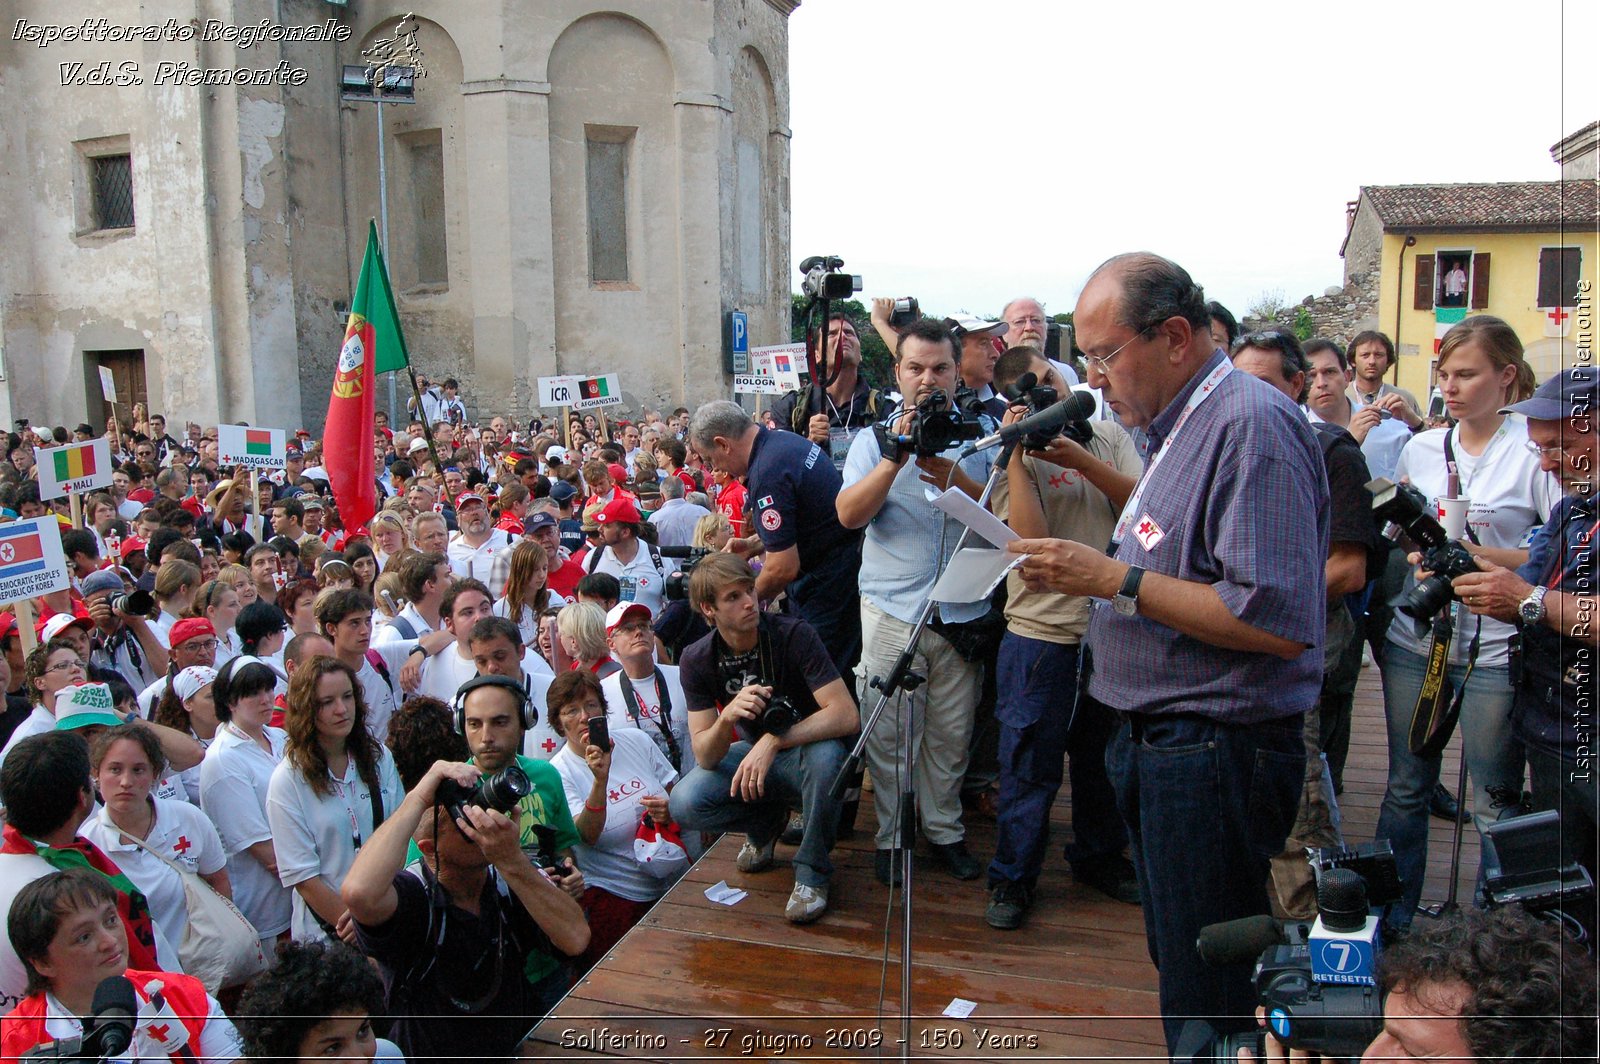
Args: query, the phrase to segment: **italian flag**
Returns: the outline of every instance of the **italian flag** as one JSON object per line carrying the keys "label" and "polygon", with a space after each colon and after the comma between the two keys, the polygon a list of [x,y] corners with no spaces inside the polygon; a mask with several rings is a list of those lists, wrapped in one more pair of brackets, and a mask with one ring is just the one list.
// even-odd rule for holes
{"label": "italian flag", "polygon": [[88,443],[81,446],[59,451],[53,456],[55,477],[59,481],[75,480],[96,474],[96,463],[93,444]]}
{"label": "italian flag", "polygon": [[368,241],[336,366],[324,432],[325,465],[345,531],[352,533],[362,530],[376,510],[375,457],[373,444],[376,374],[407,368],[409,361],[374,222],[369,221]]}
{"label": "italian flag", "polygon": [[605,377],[597,377],[579,381],[580,394],[583,399],[605,398],[610,396],[609,386]]}
{"label": "italian flag", "polygon": [[1443,339],[1451,327],[1464,319],[1467,315],[1467,309],[1463,307],[1453,308],[1439,307],[1435,309],[1436,323],[1433,351],[1435,355],[1439,354]]}

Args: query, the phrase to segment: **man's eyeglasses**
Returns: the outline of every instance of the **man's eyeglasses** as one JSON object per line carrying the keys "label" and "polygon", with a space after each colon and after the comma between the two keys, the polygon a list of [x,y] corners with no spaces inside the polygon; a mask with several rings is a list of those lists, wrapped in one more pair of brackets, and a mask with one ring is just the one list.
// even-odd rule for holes
{"label": "man's eyeglasses", "polygon": [[1137,340],[1143,338],[1166,320],[1164,318],[1158,321],[1152,322],[1136,331],[1132,337],[1106,356],[1096,356],[1085,353],[1085,359],[1088,364],[1099,372],[1105,374],[1109,364],[1123,350]]}
{"label": "man's eyeglasses", "polygon": [[1542,446],[1530,439],[1523,441],[1528,451],[1542,458],[1548,456],[1554,457],[1562,455],[1565,450],[1564,445],[1559,444]]}
{"label": "man's eyeglasses", "polygon": [[202,653],[209,653],[215,651],[220,642],[215,639],[208,640],[192,640],[188,641],[182,645]]}

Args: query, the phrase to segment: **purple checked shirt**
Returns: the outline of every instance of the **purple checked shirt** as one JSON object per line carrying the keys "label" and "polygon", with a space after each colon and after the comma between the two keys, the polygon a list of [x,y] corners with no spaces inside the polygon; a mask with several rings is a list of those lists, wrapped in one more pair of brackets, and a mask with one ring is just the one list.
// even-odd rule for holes
{"label": "purple checked shirt", "polygon": [[[1138,615],[1126,618],[1101,602],[1094,612],[1088,637],[1094,656],[1089,693],[1114,709],[1151,714],[1195,713],[1242,725],[1302,713],[1313,705],[1321,687],[1325,614],[1324,570],[1329,538],[1328,486],[1319,446],[1301,411],[1276,389],[1244,372],[1231,372],[1189,417],[1146,486],[1131,525],[1114,557],[1152,572],[1212,585],[1235,617],[1266,632],[1310,647],[1295,660],[1214,646]],[[1226,357],[1219,349],[1149,426],[1152,457],[1167,440],[1192,392]]]}

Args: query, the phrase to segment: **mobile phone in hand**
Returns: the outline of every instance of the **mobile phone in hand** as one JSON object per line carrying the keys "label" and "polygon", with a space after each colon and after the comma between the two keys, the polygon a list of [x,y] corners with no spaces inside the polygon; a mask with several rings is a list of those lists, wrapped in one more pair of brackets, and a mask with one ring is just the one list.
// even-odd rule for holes
{"label": "mobile phone in hand", "polygon": [[609,735],[608,719],[603,716],[595,716],[587,720],[589,743],[609,753],[613,747]]}

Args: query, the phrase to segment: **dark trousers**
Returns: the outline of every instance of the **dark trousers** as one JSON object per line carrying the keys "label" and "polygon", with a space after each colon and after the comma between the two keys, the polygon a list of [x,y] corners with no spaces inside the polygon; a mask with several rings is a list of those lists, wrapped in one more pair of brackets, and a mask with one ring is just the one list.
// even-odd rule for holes
{"label": "dark trousers", "polygon": [[814,628],[847,686],[853,687],[854,672],[860,658],[862,643],[858,581],[861,551],[857,540],[842,545],[825,559],[789,584],[786,591],[798,615]]}
{"label": "dark trousers", "polygon": [[1150,954],[1158,970],[1160,1004],[1169,1053],[1187,1018],[1206,1019],[1220,1032],[1255,1029],[1251,963],[1215,968],[1202,962],[1195,946],[1200,929],[1208,924],[1270,912],[1266,887],[1269,860],[1280,852],[1294,820],[1303,779],[1305,752],[1300,714],[1251,725],[1232,725],[1194,714],[1162,715],[1125,714],[1106,753],[1107,767],[1131,841],[1131,856],[1138,875]]}

